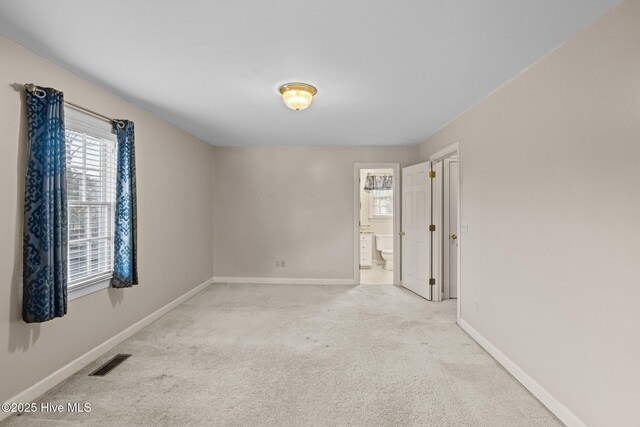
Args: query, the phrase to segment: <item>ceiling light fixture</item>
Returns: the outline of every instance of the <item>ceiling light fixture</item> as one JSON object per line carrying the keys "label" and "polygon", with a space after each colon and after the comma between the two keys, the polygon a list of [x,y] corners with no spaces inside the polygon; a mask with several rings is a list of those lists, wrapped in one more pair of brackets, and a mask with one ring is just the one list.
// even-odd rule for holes
{"label": "ceiling light fixture", "polygon": [[288,83],[280,86],[279,90],[287,107],[293,110],[304,110],[311,104],[313,97],[317,92],[317,89],[313,86],[303,83]]}

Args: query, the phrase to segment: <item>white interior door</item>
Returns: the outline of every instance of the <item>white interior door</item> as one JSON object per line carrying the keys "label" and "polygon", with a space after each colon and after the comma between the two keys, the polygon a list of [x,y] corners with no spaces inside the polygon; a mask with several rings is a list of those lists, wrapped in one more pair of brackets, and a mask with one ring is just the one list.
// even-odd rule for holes
{"label": "white interior door", "polygon": [[431,222],[431,184],[429,176],[430,161],[402,169],[402,237],[401,241],[402,253],[402,277],[401,282],[404,287],[429,300],[432,300],[431,286],[429,285],[430,271],[431,246],[429,226]]}
{"label": "white interior door", "polygon": [[458,247],[459,243],[458,238],[459,233],[458,226],[458,191],[459,185],[458,162],[456,158],[444,159],[444,215],[443,240],[444,246],[443,250],[444,258],[444,298],[458,298]]}

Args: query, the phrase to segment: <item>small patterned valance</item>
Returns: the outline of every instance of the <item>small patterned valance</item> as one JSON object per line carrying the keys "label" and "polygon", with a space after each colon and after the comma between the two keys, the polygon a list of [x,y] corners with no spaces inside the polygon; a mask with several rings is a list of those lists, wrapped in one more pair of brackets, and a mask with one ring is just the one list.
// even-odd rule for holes
{"label": "small patterned valance", "polygon": [[365,191],[378,190],[393,190],[393,179],[392,175],[382,174],[374,174],[368,173],[366,179],[364,189]]}

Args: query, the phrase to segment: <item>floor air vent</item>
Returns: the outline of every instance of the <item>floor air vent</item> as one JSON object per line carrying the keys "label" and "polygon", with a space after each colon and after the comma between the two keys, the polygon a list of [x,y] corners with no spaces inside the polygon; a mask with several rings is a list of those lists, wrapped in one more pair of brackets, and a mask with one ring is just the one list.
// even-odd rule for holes
{"label": "floor air vent", "polygon": [[117,354],[117,355],[93,372],[88,376],[105,376],[127,359],[132,355],[130,354]]}

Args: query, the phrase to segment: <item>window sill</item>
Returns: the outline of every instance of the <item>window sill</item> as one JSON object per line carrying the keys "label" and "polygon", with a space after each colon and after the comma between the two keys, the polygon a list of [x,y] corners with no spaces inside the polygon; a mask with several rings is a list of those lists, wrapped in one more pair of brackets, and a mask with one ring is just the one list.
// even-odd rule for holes
{"label": "window sill", "polygon": [[387,215],[385,216],[372,216],[368,218],[371,220],[391,220],[393,219],[393,215]]}
{"label": "window sill", "polygon": [[105,289],[107,289],[110,285],[111,275],[96,278],[74,285],[68,291],[67,297],[68,301],[74,300],[93,293]]}

